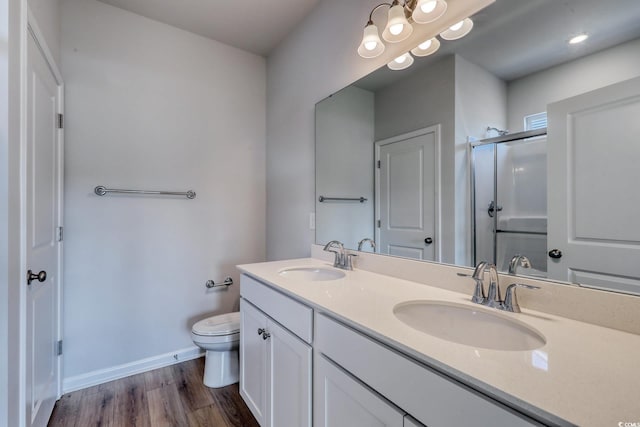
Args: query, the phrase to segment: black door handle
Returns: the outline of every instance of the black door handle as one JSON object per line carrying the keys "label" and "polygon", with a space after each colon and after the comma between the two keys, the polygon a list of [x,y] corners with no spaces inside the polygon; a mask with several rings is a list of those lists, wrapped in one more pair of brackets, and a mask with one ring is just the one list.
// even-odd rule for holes
{"label": "black door handle", "polygon": [[27,275],[27,284],[30,285],[32,281],[37,280],[40,282],[44,282],[46,280],[47,276],[47,275],[46,271],[41,271],[37,274],[32,272],[32,270],[28,270]]}
{"label": "black door handle", "polygon": [[430,237],[428,237],[424,239],[425,244],[429,245],[433,243],[433,239]]}
{"label": "black door handle", "polygon": [[554,259],[560,259],[562,256],[562,252],[558,249],[553,249],[548,252],[548,256]]}

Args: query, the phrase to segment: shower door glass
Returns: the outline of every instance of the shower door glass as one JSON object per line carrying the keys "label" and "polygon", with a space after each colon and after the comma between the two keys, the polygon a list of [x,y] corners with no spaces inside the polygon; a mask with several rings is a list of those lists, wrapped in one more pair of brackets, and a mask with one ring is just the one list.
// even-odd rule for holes
{"label": "shower door glass", "polygon": [[510,260],[516,255],[524,255],[530,260],[531,268],[518,267],[518,273],[533,276],[546,277],[547,211],[546,136],[473,147],[474,165],[474,183],[475,263],[485,259],[496,264],[499,270],[508,271]]}

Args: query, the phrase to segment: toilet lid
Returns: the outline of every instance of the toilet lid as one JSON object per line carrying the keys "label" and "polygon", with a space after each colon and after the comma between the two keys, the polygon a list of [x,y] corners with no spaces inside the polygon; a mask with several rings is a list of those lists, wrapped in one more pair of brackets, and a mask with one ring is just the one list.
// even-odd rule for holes
{"label": "toilet lid", "polygon": [[192,332],[195,334],[205,336],[212,336],[227,335],[239,332],[240,328],[240,312],[234,312],[210,317],[197,322],[193,325]]}

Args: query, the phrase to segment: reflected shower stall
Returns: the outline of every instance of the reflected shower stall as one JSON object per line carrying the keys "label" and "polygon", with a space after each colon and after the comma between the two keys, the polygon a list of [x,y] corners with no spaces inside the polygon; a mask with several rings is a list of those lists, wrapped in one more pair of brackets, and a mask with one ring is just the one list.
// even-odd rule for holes
{"label": "reflected shower stall", "polygon": [[533,276],[547,277],[547,165],[546,128],[491,138],[471,143],[472,200],[474,265],[483,260],[495,263],[500,271],[509,271],[510,262],[519,255],[527,258],[512,267],[517,267],[517,273]]}

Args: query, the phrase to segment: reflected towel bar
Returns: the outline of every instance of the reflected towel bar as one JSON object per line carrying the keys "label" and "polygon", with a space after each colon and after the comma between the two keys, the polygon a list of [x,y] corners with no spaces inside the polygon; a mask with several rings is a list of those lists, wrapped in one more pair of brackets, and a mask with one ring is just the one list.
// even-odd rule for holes
{"label": "reflected towel bar", "polygon": [[361,203],[364,203],[368,199],[364,197],[349,198],[337,197],[333,197],[319,196],[318,200],[319,202],[332,201],[357,201]]}
{"label": "reflected towel bar", "polygon": [[212,280],[208,280],[205,285],[208,289],[212,288],[221,287],[223,286],[228,287],[232,285],[234,280],[230,277],[226,277],[223,282],[215,282]]}
{"label": "reflected towel bar", "polygon": [[94,190],[95,194],[99,196],[103,196],[109,193],[117,193],[138,194],[161,195],[185,196],[189,199],[193,199],[196,197],[196,193],[194,191],[190,190],[186,192],[155,191],[145,190],[136,190],[114,189],[108,189],[103,186],[96,186]]}

